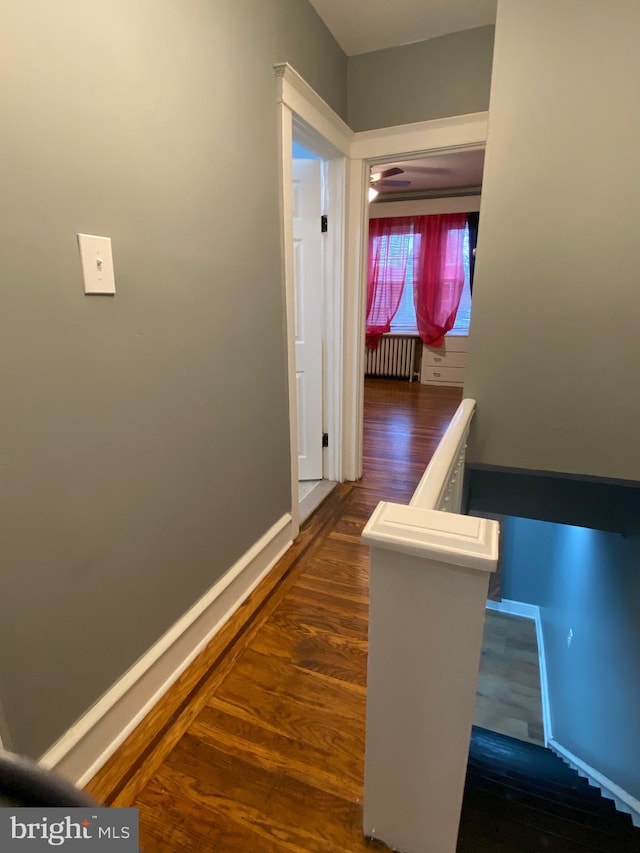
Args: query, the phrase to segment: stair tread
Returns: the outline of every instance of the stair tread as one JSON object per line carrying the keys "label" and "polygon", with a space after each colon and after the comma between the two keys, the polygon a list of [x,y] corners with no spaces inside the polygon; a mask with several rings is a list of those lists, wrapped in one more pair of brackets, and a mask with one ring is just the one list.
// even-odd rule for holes
{"label": "stair tread", "polygon": [[531,848],[524,846],[516,846],[513,841],[503,841],[492,835],[485,832],[476,824],[466,832],[466,827],[462,826],[459,835],[456,849],[457,853],[530,853]]}
{"label": "stair tread", "polygon": [[547,747],[529,743],[511,737],[474,726],[472,732],[469,751],[469,762],[490,767],[494,771],[501,769],[510,774],[518,773],[528,777],[542,776],[548,781],[560,786],[565,785],[573,788],[577,785],[590,788],[589,784]]}
{"label": "stair tread", "polygon": [[[527,834],[539,834],[561,843],[569,842],[596,853],[636,853],[640,847],[640,831],[615,826],[615,832],[605,831],[590,821],[579,822],[543,811],[535,806],[506,799],[498,794],[467,788],[463,803],[463,813],[469,810],[478,809],[484,814],[509,819],[527,828]],[[548,849],[538,840],[540,850]],[[560,847],[556,849],[567,849]]]}
{"label": "stair tread", "polygon": [[507,786],[501,786],[492,781],[477,779],[471,781],[466,789],[472,797],[472,791],[483,791],[502,798],[509,802],[515,802],[529,807],[537,811],[558,817],[564,820],[582,824],[594,830],[621,838],[626,838],[640,842],[640,832],[634,828],[627,816],[619,813],[615,810],[604,813],[593,810],[591,803],[582,804],[570,803],[564,799],[553,799],[545,798]]}
{"label": "stair tread", "polygon": [[638,853],[640,849],[640,830],[634,827],[628,815],[618,812],[611,800],[603,798],[600,792],[549,749],[486,730],[474,726],[471,739],[457,853],[502,853],[507,850],[541,853]]}
{"label": "stair tread", "polygon": [[[509,815],[488,813],[485,808],[466,802],[463,806],[457,848],[457,853],[477,853],[481,850],[485,853],[501,853],[508,850],[532,853],[592,853],[594,847],[587,847],[575,840],[553,834],[538,827],[525,824]],[[605,853],[614,853],[608,849]]]}
{"label": "stair tread", "polygon": [[477,763],[469,762],[466,773],[471,776],[489,776],[506,784],[511,783],[528,789],[545,790],[551,794],[557,796],[577,797],[582,800],[597,803],[604,800],[598,788],[591,786],[587,781],[576,774],[571,783],[560,783],[538,775],[534,776],[516,771],[509,771],[502,768],[495,768]]}
{"label": "stair tread", "polygon": [[572,778],[575,772],[561,761],[556,755],[546,748],[520,742],[505,743],[503,739],[497,742],[486,739],[482,741],[472,739],[469,752],[470,759],[496,766],[504,766],[509,769],[523,771],[529,773],[542,773],[561,782]]}
{"label": "stair tread", "polygon": [[556,802],[561,800],[579,809],[597,813],[606,816],[619,814],[611,800],[603,798],[597,789],[590,789],[587,793],[581,788],[572,789],[550,786],[543,781],[519,776],[515,777],[493,772],[486,770],[476,771],[470,768],[467,773],[467,783],[474,784],[475,780],[487,780],[491,783],[508,788],[513,788],[527,794]]}

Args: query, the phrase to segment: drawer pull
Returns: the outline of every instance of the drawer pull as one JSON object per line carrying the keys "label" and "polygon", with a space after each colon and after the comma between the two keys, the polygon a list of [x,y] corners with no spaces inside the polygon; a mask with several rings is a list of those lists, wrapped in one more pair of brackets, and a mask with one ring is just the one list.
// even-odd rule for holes
{"label": "drawer pull", "polygon": [[442,360],[442,358],[440,357],[434,357],[434,362],[441,362]]}
{"label": "drawer pull", "polygon": [[434,376],[439,377],[441,376],[440,372],[438,372],[434,371]]}

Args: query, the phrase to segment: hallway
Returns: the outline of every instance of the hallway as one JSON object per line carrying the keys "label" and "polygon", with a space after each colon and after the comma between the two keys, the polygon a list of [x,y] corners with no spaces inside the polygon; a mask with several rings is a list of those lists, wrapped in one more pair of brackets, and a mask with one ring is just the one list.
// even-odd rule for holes
{"label": "hallway", "polygon": [[120,749],[88,787],[96,797],[115,806],[139,806],[142,847],[149,853],[189,850],[241,851],[357,851],[382,846],[364,841],[360,830],[364,744],[368,587],[368,549],[359,542],[361,529],[380,499],[408,501],[460,400],[460,390],[375,380],[366,382],[364,454],[365,473],[361,482],[339,485],[303,528],[295,544],[253,595],[231,627],[234,636],[209,656],[185,686],[182,678],[161,701],[156,713]]}

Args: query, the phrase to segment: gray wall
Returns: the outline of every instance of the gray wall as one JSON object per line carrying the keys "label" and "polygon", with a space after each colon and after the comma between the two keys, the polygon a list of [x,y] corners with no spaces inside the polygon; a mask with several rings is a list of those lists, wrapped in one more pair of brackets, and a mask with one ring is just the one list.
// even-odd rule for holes
{"label": "gray wall", "polygon": [[[554,739],[636,798],[640,798],[640,620],[640,536],[625,538],[618,534],[510,517],[503,527],[504,561],[504,597],[540,605],[544,636]],[[574,631],[571,646],[566,645],[570,628]]]}
{"label": "gray wall", "polygon": [[[346,101],[346,58],[308,4],[299,0],[57,0],[18,0],[2,4],[3,70],[0,76],[1,169],[0,236],[0,359],[2,402],[0,421],[0,694],[15,749],[36,755],[46,748],[291,506],[285,334],[279,236],[274,62],[287,60],[343,115]],[[83,296],[76,232],[112,237],[117,291],[115,298]]]}
{"label": "gray wall", "polygon": [[493,25],[455,33],[409,45],[348,57],[348,124],[356,131],[483,111],[488,109],[491,75],[494,31]]}
{"label": "gray wall", "polygon": [[591,528],[630,535],[640,534],[640,488],[631,488],[628,484],[606,482],[593,478],[544,474],[534,472],[510,471],[488,467],[474,468],[468,465],[465,470],[465,511],[523,517]]}
{"label": "gray wall", "polygon": [[479,400],[468,456],[470,463],[640,480],[640,396],[635,392],[638,382],[640,291],[638,284],[638,209],[640,202],[640,111],[636,109],[640,63],[636,37],[640,29],[640,4],[635,0],[615,0],[611,2],[500,0],[498,13],[488,136],[465,394]]}

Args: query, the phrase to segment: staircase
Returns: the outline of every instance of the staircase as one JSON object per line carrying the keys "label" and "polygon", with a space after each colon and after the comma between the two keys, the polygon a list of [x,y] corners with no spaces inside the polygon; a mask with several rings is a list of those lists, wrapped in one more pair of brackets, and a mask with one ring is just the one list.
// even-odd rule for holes
{"label": "staircase", "polygon": [[603,798],[599,791],[566,765],[550,750],[474,726],[472,735],[457,849],[458,853],[504,853],[518,851],[570,853],[574,851],[590,851],[598,853],[638,853],[640,849],[640,829],[635,829],[629,816],[618,812],[611,801]]}

